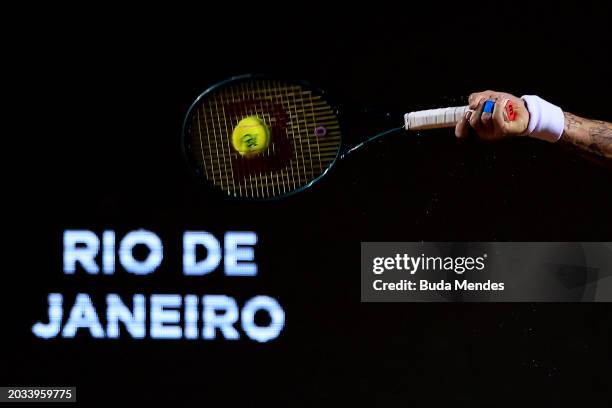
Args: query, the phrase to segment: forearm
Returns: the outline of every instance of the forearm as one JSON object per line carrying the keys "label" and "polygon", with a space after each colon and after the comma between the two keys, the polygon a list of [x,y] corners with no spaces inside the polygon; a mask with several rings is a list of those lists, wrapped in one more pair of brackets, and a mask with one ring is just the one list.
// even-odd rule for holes
{"label": "forearm", "polygon": [[585,119],[570,113],[564,111],[565,120],[564,129],[559,143],[573,147],[587,154],[603,158],[612,159],[612,123],[596,120]]}

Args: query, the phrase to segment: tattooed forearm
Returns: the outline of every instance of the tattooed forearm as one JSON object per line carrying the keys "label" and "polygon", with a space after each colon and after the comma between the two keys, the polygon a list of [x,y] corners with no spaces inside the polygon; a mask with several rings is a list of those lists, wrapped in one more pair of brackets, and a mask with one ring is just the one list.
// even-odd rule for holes
{"label": "tattooed forearm", "polygon": [[577,116],[567,112],[564,112],[565,120],[565,128],[568,129],[576,129],[583,125],[583,121],[578,117]]}
{"label": "tattooed forearm", "polygon": [[607,122],[585,119],[569,113],[565,112],[565,124],[563,133],[561,139],[562,143],[573,146],[584,152],[603,158],[612,159],[612,124]]}

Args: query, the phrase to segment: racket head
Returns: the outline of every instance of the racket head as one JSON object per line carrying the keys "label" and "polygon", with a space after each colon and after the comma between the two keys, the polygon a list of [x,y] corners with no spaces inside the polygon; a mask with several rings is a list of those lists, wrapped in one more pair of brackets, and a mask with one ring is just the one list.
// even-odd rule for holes
{"label": "racket head", "polygon": [[215,84],[198,96],[189,109],[183,125],[182,148],[187,161],[200,182],[214,187],[228,197],[250,200],[268,200],[282,198],[305,190],[321,179],[334,165],[339,157],[342,146],[341,128],[335,106],[329,100],[325,92],[304,81],[281,80],[259,75],[241,75]]}

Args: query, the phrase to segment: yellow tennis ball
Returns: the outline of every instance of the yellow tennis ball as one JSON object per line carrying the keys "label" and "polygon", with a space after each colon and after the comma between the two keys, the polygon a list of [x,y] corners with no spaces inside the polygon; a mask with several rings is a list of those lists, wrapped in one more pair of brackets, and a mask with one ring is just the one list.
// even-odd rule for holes
{"label": "yellow tennis ball", "polygon": [[268,147],[270,140],[270,131],[266,124],[259,118],[255,116],[250,116],[242,119],[233,130],[232,137],[232,146],[242,155],[247,155],[260,153]]}

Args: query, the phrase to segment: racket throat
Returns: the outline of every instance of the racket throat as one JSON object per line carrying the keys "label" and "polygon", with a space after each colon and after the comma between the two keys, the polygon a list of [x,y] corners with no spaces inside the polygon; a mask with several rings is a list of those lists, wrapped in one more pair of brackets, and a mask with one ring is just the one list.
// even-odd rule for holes
{"label": "racket throat", "polygon": [[402,124],[402,126],[391,128],[381,132],[372,135],[364,139],[359,143],[353,145],[347,148],[340,156],[341,159],[343,159],[350,154],[358,150],[360,150],[366,146],[378,140],[391,135],[399,133],[403,133],[405,131],[405,127]]}

